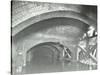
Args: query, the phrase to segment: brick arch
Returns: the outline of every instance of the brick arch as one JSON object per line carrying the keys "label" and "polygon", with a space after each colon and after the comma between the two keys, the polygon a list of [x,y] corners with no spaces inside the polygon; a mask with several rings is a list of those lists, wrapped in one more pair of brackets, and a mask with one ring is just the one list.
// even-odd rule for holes
{"label": "brick arch", "polygon": [[74,11],[70,11],[64,10],[66,11],[62,10],[57,10],[59,11],[54,11],[46,13],[41,14],[36,16],[34,16],[28,19],[23,22],[22,22],[16,26],[12,28],[12,36],[14,36],[24,29],[34,24],[35,23],[39,22],[40,21],[52,18],[57,17],[63,17],[76,19],[82,21],[84,23],[89,24],[87,25],[91,25],[95,27],[96,27],[96,22],[88,17],[88,16],[82,14]]}
{"label": "brick arch", "polygon": [[[41,47],[39,48],[44,47],[50,48],[50,49],[53,54],[53,59],[56,59],[56,60],[53,60],[55,63],[58,58],[59,61],[59,58],[57,57],[61,57],[62,53],[61,55],[62,49],[61,47],[58,47],[59,43],[53,42],[42,42],[44,43],[40,43],[34,46],[26,52],[26,57],[30,56],[31,55],[35,56],[34,55],[34,54],[37,49],[35,51],[35,48],[37,48]],[[41,51],[42,51],[42,50],[41,49]],[[28,58],[27,57],[27,59],[28,59]],[[26,61],[27,61],[27,60],[26,59]]]}
{"label": "brick arch", "polygon": [[[34,48],[35,48],[39,46],[46,46],[44,45],[50,46],[54,48],[56,48],[54,49],[60,52],[62,50],[60,50],[56,47],[58,43],[54,42],[44,42],[34,45],[33,49]],[[27,54],[30,50],[31,52],[32,47],[31,49],[27,51]],[[53,49],[52,51],[54,51]]]}

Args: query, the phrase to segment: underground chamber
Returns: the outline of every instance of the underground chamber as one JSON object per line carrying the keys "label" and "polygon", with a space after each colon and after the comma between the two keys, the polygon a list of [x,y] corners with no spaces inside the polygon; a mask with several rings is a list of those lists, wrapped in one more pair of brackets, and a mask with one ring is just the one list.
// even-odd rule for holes
{"label": "underground chamber", "polygon": [[[83,6],[81,10],[78,7],[75,7],[75,10],[66,10],[68,9],[63,10],[61,10],[65,8],[59,8],[59,10],[54,8],[53,9],[52,11],[42,13],[34,16],[34,14],[29,18],[24,21],[21,21],[22,19],[18,18],[20,19],[21,23],[16,23],[20,21],[17,21],[15,19],[16,22],[12,28],[12,67],[12,73],[15,74],[27,74],[51,72],[59,72],[72,71],[89,70],[93,70],[97,69],[97,26],[96,21],[94,16],[90,16],[96,13],[95,11],[89,15],[86,15],[88,10],[84,11],[86,8],[87,7],[90,9],[89,11],[93,10],[89,8],[92,8],[91,6]],[[69,8],[73,8],[74,7],[69,5],[68,4]],[[80,10],[82,12],[77,12]],[[89,19],[92,17],[94,19]],[[95,7],[93,7],[93,9],[95,9]],[[49,10],[51,9],[53,8],[49,8]],[[20,17],[20,15],[19,16],[16,17]],[[27,6],[27,1],[26,4]],[[16,9],[17,11],[17,6]],[[19,9],[21,8],[20,6]]]}

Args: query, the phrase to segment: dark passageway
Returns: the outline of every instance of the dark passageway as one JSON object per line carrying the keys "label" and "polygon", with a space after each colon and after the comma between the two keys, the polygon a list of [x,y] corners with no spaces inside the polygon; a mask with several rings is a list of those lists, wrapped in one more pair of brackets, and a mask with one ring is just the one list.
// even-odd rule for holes
{"label": "dark passageway", "polygon": [[60,66],[61,68],[60,64],[61,66],[60,62],[61,63],[58,59],[59,59],[59,53],[60,53],[58,49],[57,51],[57,48],[51,45],[50,47],[50,43],[45,44],[41,45],[40,45],[36,47],[31,49],[28,53],[28,55],[32,58],[26,58],[31,60],[27,61],[27,64],[25,70],[26,73],[44,72],[47,71],[45,72],[56,71],[60,71],[61,70]]}

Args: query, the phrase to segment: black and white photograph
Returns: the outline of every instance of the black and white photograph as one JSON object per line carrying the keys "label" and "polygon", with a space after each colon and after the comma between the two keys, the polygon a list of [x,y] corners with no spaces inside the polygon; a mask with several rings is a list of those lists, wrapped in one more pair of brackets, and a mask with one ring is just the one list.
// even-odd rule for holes
{"label": "black and white photograph", "polygon": [[89,5],[79,4],[59,3],[46,2],[32,1],[23,1],[12,0],[11,3],[11,74],[14,75],[34,74],[41,73],[63,72],[79,71],[83,71],[96,70],[98,69],[98,58],[97,53],[98,55],[98,50],[97,48],[98,44],[97,40],[98,32],[97,15],[98,17],[97,10],[98,5]]}

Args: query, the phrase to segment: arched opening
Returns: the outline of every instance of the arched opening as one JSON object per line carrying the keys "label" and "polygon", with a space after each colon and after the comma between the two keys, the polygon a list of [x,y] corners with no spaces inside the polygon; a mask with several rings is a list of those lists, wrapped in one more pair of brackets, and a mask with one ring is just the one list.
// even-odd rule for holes
{"label": "arched opening", "polygon": [[[47,57],[50,57],[50,62],[52,61],[52,62],[55,62],[53,60],[56,60],[57,58],[54,57],[58,56],[60,54],[60,50],[58,50],[58,48],[54,44],[57,44],[52,42],[44,42],[44,43],[40,43],[40,44],[38,44],[30,49],[30,50],[27,51],[27,59],[29,59],[29,60],[27,60],[27,62],[30,62],[30,60],[32,60],[32,57],[33,59],[37,59],[37,58],[39,56],[40,58],[42,58],[42,56],[45,57],[47,56]],[[31,55],[31,56],[30,55]],[[36,58],[35,58],[36,57]],[[53,58],[54,58],[54,59]],[[45,60],[45,59],[44,60]]]}
{"label": "arched opening", "polygon": [[[27,60],[26,67],[24,69],[25,71],[23,72],[30,73],[44,72],[47,71],[45,72],[57,71],[61,71],[62,69],[62,63],[61,58],[64,58],[62,53],[64,48],[63,47],[65,46],[58,44],[60,43],[52,42],[44,42],[46,43],[41,43],[35,46],[28,51],[27,52],[27,58],[26,62]],[[71,53],[71,51],[68,52]],[[66,62],[67,63],[70,61]]]}

